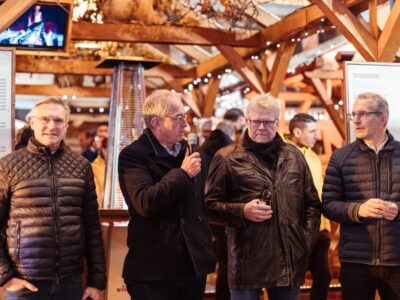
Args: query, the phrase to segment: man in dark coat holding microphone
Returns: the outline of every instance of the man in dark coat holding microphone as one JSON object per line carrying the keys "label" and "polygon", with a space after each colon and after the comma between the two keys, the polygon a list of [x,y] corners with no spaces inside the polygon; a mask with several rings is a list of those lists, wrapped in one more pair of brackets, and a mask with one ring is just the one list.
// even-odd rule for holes
{"label": "man in dark coat holding microphone", "polygon": [[147,127],[139,139],[122,150],[119,159],[119,179],[121,188],[131,216],[128,229],[128,243],[129,251],[125,260],[123,274],[129,294],[136,300],[149,299],[185,299],[202,300],[204,294],[206,275],[214,270],[215,262],[211,242],[211,233],[203,213],[203,180],[199,174],[201,170],[201,161],[199,152],[190,153],[187,142],[183,140],[184,132],[187,124],[181,95],[165,90],[159,90],[152,93],[146,100],[143,107],[143,117]]}

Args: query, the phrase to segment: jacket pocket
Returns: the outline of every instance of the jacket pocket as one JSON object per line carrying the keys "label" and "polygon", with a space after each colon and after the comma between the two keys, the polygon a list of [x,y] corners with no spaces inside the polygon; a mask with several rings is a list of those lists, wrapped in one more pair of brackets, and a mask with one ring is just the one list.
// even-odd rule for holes
{"label": "jacket pocket", "polygon": [[18,221],[16,225],[17,237],[16,254],[16,262],[19,263],[20,261],[20,250],[21,244],[20,246],[21,240],[21,221]]}

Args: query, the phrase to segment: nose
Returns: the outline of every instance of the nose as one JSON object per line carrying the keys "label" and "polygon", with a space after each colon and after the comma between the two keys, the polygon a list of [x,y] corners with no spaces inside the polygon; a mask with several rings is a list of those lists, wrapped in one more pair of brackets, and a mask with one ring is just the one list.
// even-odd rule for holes
{"label": "nose", "polygon": [[264,126],[264,122],[261,122],[258,128],[264,128],[265,130],[266,126],[265,124]]}

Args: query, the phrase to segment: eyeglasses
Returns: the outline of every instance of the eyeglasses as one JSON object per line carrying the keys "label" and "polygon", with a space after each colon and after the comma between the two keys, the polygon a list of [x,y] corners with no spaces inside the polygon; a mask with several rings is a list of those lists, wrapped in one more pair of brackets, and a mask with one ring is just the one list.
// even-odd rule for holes
{"label": "eyeglasses", "polygon": [[61,118],[55,118],[43,116],[44,117],[30,116],[37,119],[38,119],[42,125],[48,125],[52,120],[56,127],[59,127],[65,124],[65,120]]}
{"label": "eyeglasses", "polygon": [[382,112],[376,111],[367,112],[365,111],[361,111],[359,112],[354,112],[347,114],[347,115],[351,121],[355,121],[356,118],[360,119],[358,120],[363,120],[367,118],[367,116],[372,115],[378,115],[382,114]]}
{"label": "eyeglasses", "polygon": [[276,121],[277,120],[254,120],[248,119],[250,123],[251,126],[256,127],[260,127],[260,126],[262,123],[264,127],[270,127],[274,125]]}
{"label": "eyeglasses", "polygon": [[186,117],[188,116],[184,115],[172,116],[167,115],[166,117],[165,115],[165,118],[169,118],[174,120],[174,121],[178,122],[179,125],[183,125],[186,124]]}

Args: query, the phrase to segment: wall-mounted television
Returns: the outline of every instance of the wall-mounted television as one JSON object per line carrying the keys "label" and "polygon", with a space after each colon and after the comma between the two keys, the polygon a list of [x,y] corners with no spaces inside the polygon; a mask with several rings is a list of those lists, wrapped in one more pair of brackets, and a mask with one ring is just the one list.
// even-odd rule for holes
{"label": "wall-mounted television", "polygon": [[53,52],[66,53],[68,49],[71,27],[71,16],[72,2],[67,0],[56,2],[48,0],[43,0],[37,2],[32,6],[6,29],[0,33],[0,46],[14,47],[18,50],[29,50],[23,53],[35,52],[31,54],[37,54],[36,50],[45,55],[48,51]]}

